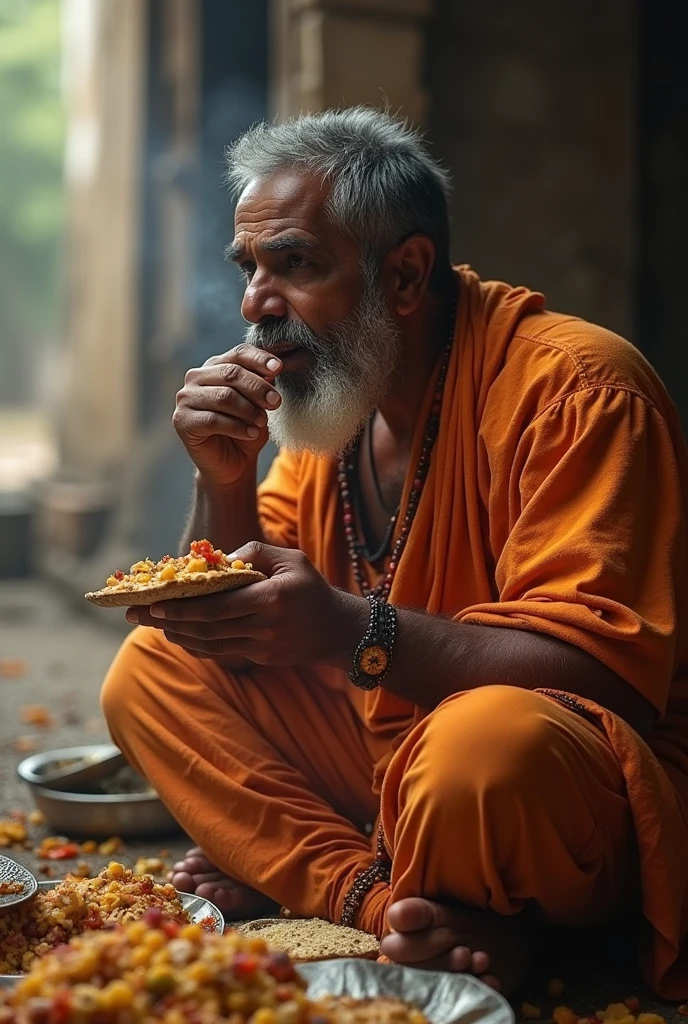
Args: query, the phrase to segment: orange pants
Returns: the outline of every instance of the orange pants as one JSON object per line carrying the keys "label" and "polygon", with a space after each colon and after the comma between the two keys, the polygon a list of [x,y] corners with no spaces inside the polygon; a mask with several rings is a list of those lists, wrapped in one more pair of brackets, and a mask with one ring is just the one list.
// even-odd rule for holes
{"label": "orange pants", "polygon": [[[126,639],[104,683],[103,706],[114,741],[149,780],[185,830],[217,866],[297,913],[338,920],[345,896],[357,872],[371,862],[371,843],[361,830],[381,810],[371,788],[373,766],[385,751],[365,726],[349,699],[350,685],[340,672],[258,668],[249,675],[231,675],[210,661],[194,659],[155,630],[138,628]],[[496,685],[458,693],[442,703],[413,730],[393,757],[382,788],[381,815],[387,841],[393,851],[392,885],[378,884],[367,897],[357,920],[360,927],[382,935],[388,901],[414,895],[459,902],[511,915],[531,903],[550,922],[570,926],[601,924],[638,896],[635,841],[623,777],[604,736],[594,725],[540,693]]]}

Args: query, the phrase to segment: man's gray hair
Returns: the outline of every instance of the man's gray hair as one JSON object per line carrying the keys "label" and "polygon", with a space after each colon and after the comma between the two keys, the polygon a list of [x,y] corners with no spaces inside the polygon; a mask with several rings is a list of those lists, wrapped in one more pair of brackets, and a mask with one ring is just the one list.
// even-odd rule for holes
{"label": "man's gray hair", "polygon": [[298,116],[276,123],[260,122],[240,136],[227,150],[227,180],[234,194],[238,195],[255,179],[263,179],[283,168],[303,168],[332,184],[326,208],[334,223],[360,241],[365,264],[378,263],[384,254],[407,237],[419,233],[429,236],[435,245],[436,257],[432,280],[440,288],[450,275],[448,198],[450,177],[429,154],[419,135],[405,121],[373,108],[357,107]]}

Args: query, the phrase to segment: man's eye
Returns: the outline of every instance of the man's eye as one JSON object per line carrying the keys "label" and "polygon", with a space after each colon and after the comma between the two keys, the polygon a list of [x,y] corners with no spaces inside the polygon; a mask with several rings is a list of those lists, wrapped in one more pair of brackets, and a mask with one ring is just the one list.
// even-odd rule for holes
{"label": "man's eye", "polygon": [[256,267],[254,263],[246,262],[241,264],[239,268],[242,275],[246,280],[250,280],[255,272]]}
{"label": "man's eye", "polygon": [[303,256],[292,252],[287,259],[287,265],[291,268],[296,269],[305,267],[309,265],[309,261]]}

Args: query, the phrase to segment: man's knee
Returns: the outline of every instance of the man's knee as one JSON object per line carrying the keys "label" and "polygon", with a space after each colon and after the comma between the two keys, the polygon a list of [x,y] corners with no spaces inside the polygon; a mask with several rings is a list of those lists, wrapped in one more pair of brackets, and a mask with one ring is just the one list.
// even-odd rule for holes
{"label": "man's knee", "polygon": [[127,732],[131,717],[144,701],[158,674],[154,669],[162,654],[160,641],[165,639],[154,630],[137,627],[125,639],[115,657],[102,685],[100,698],[102,710],[112,736],[118,743],[118,737]]}
{"label": "man's knee", "polygon": [[457,811],[470,803],[490,801],[503,805],[526,796],[536,798],[537,792],[555,794],[561,770],[567,769],[558,747],[567,740],[564,732],[558,728],[551,701],[539,694],[516,687],[495,685],[462,693],[445,701],[423,722],[417,741],[409,755],[404,787],[409,796],[411,787],[431,801],[451,806]]}

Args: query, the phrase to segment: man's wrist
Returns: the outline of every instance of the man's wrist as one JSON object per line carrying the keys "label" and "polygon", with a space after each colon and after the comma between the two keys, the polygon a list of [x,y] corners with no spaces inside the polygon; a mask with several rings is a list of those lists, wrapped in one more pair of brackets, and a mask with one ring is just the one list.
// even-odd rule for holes
{"label": "man's wrist", "polygon": [[336,635],[336,644],[332,654],[327,660],[330,665],[348,672],[351,670],[355,652],[368,627],[370,618],[370,605],[366,599],[349,593],[345,591],[337,590],[339,608],[337,612]]}
{"label": "man's wrist", "polygon": [[257,470],[257,460],[248,465],[244,473],[233,482],[222,482],[206,476],[197,468],[194,473],[194,485],[197,491],[207,497],[221,497],[236,493],[250,485],[253,494],[256,486]]}

